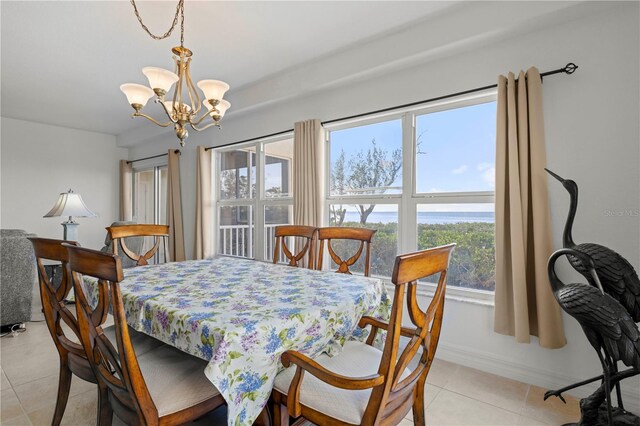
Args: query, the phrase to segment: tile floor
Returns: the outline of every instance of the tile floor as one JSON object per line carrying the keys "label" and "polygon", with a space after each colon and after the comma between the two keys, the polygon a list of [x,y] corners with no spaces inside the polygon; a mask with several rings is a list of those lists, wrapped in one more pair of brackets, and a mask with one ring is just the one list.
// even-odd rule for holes
{"label": "tile floor", "polygon": [[[578,401],[567,396],[567,405],[556,399],[543,401],[544,389],[504,378],[444,361],[436,360],[427,379],[426,398],[426,417],[428,425],[558,425],[579,419]],[[1,425],[49,425],[53,414],[58,378],[58,356],[45,324],[41,323],[28,323],[27,331],[14,338],[8,336],[0,340],[1,391],[0,420]],[[68,403],[62,424],[75,426],[95,424],[96,397],[95,386],[74,377]],[[194,423],[198,425],[226,425],[224,407]],[[411,412],[400,425],[412,426]],[[114,426],[123,424],[114,419]]]}

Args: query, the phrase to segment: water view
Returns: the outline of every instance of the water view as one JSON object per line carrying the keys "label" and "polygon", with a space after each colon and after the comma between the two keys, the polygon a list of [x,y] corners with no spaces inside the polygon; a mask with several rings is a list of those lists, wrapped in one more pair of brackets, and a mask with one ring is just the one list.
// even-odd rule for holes
{"label": "water view", "polygon": [[[418,224],[446,224],[470,222],[495,223],[495,216],[494,212],[418,212],[417,220]],[[398,221],[398,216],[397,212],[374,212],[367,217],[367,223],[393,223]],[[360,216],[357,211],[346,211],[344,222],[359,222]]]}

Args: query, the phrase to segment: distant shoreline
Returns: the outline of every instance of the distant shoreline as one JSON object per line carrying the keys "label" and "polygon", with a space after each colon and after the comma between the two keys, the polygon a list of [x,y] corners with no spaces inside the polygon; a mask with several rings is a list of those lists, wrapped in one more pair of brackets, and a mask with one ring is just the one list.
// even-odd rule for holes
{"label": "distant shoreline", "polygon": [[[475,222],[490,223],[495,223],[495,212],[418,212],[418,224],[442,224],[465,223]],[[376,223],[393,223],[398,221],[397,212],[372,212],[367,219],[367,223],[371,224]],[[350,222],[360,222],[360,215],[356,212],[346,212],[343,223]]]}

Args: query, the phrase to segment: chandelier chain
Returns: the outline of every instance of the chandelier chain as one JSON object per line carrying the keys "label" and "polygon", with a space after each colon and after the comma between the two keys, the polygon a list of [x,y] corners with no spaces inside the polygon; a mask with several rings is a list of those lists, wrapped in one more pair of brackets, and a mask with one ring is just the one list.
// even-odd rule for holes
{"label": "chandelier chain", "polygon": [[136,5],[135,0],[130,0],[137,18],[142,27],[149,36],[156,40],[161,40],[166,38],[170,36],[175,28],[177,24],[179,16],[181,19],[181,46],[183,46],[184,34],[184,0],[179,0],[174,18],[170,28],[161,36],[156,35],[151,32],[145,24],[144,24]]}
{"label": "chandelier chain", "polygon": [[184,0],[180,0],[179,6],[180,6],[181,25],[181,29],[180,46],[184,48]]}

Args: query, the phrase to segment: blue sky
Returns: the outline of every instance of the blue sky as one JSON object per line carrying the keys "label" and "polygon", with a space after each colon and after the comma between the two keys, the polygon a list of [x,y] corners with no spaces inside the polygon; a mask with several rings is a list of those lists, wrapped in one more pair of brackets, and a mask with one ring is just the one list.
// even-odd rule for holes
{"label": "blue sky", "polygon": [[496,106],[495,102],[481,104],[418,116],[416,120],[416,135],[422,140],[420,151],[426,153],[417,155],[417,192],[426,192],[492,191],[495,187],[495,142]]}
{"label": "blue sky", "polygon": [[[495,101],[472,106],[416,116],[416,134],[421,143],[417,157],[417,192],[428,192],[494,191],[495,157],[495,122],[496,106]],[[361,150],[368,150],[370,143],[374,137],[378,146],[391,151],[402,147],[402,124],[400,119],[331,132],[331,164],[335,163],[342,149],[345,153],[347,160]],[[401,186],[400,174],[392,186]],[[391,193],[400,191],[387,191]]]}

